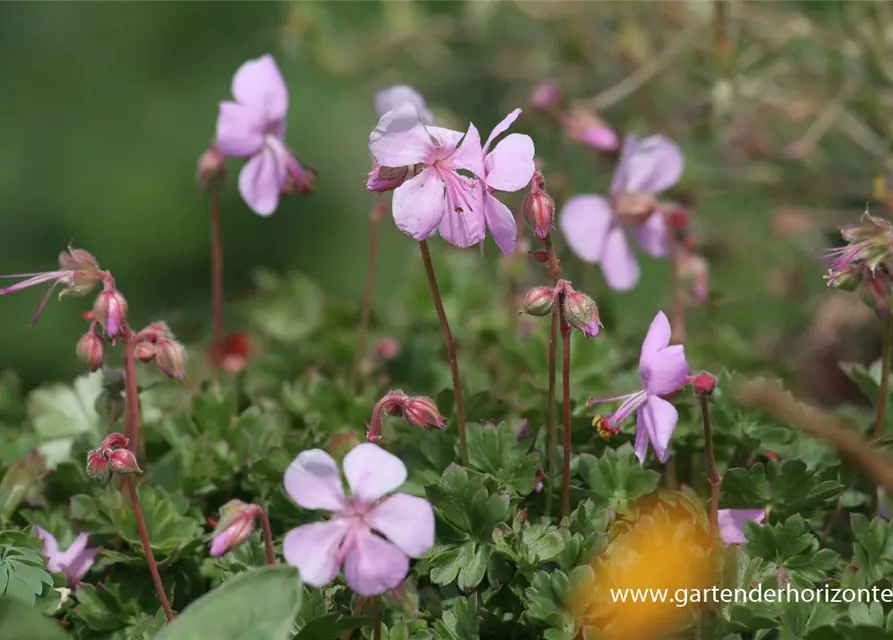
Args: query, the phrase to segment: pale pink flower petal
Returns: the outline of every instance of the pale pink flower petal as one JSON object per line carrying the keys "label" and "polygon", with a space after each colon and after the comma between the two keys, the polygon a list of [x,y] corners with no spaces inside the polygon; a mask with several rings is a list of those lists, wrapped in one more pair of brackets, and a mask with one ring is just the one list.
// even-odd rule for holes
{"label": "pale pink flower petal", "polygon": [[644,464],[649,448],[649,436],[643,422],[643,416],[640,409],[637,414],[636,433],[634,445],[634,450],[637,458],[641,464]]}
{"label": "pale pink flower petal", "polygon": [[635,227],[633,231],[637,241],[645,253],[656,258],[663,258],[667,256],[669,252],[668,234],[665,219],[660,213],[654,213],[644,223]]}
{"label": "pale pink flower petal", "polygon": [[719,533],[721,538],[726,545],[734,545],[745,544],[747,540],[744,534],[745,525],[747,521],[752,521],[760,524],[766,515],[766,509],[724,509],[718,511],[718,519]]}
{"label": "pale pink flower petal", "polygon": [[492,188],[500,191],[513,192],[524,188],[529,184],[536,169],[534,162],[535,149],[532,139],[526,135],[513,133],[501,140],[487,157],[485,161],[486,183]]}
{"label": "pale pink flower petal", "polygon": [[612,223],[612,215],[609,202],[604,197],[593,195],[581,195],[570,198],[559,213],[558,224],[569,247],[576,256],[585,262],[596,263],[601,259],[608,233]]}
{"label": "pale pink flower petal", "polygon": [[637,430],[644,429],[660,463],[666,463],[669,457],[669,443],[678,421],[678,412],[672,404],[656,395],[649,395],[646,403],[637,412]]}
{"label": "pale pink flower petal", "polygon": [[288,174],[287,159],[281,157],[271,146],[264,146],[260,153],[248,160],[240,172],[238,184],[240,193],[247,205],[258,214],[264,216],[272,215],[278,205],[282,186],[284,185]]}
{"label": "pale pink flower petal", "polygon": [[460,145],[450,157],[444,160],[444,165],[453,169],[463,169],[472,173],[481,179],[485,174],[482,149],[479,132],[473,124],[469,124],[468,129]]}
{"label": "pale pink flower petal", "polygon": [[685,385],[686,378],[690,373],[690,368],[685,358],[684,347],[680,345],[673,345],[660,350],[654,353],[641,356],[639,370],[643,383],[643,387],[649,394],[660,395],[666,395],[679,390]]}
{"label": "pale pink flower petal", "polygon": [[651,355],[668,346],[670,341],[672,332],[668,318],[664,312],[659,311],[656,315],[651,324],[642,345],[641,349],[640,368],[642,361],[646,355]]}
{"label": "pale pink flower petal", "polygon": [[503,254],[511,256],[514,252],[517,240],[517,226],[514,216],[507,206],[491,194],[487,193],[484,197],[484,217],[491,236]]}
{"label": "pale pink flower petal", "polygon": [[645,193],[658,194],[668,189],[677,183],[682,174],[684,166],[684,159],[680,150],[674,142],[662,135],[654,135],[640,141],[637,145],[626,166],[625,191],[632,193]]}
{"label": "pale pink flower petal", "polygon": [[264,143],[264,130],[266,123],[263,114],[252,108],[233,102],[221,102],[219,106],[219,115],[216,127],[216,138],[217,152],[225,156],[236,157],[241,157],[253,155],[261,149]]}
{"label": "pale pink flower petal", "polygon": [[600,262],[608,286],[615,291],[626,291],[632,289],[638,281],[640,272],[638,263],[621,227],[613,225],[608,232]]}
{"label": "pale pink flower petal", "polygon": [[626,189],[630,171],[630,165],[634,155],[638,142],[638,138],[635,134],[631,133],[625,136],[623,145],[619,159],[612,178],[609,192],[611,196],[616,196]]}
{"label": "pale pink flower petal", "polygon": [[287,563],[298,568],[302,582],[314,586],[323,586],[332,582],[337,574],[341,563],[338,550],[351,527],[350,521],[343,519],[337,519],[326,522],[314,523],[298,527],[290,531],[283,540],[283,555]]}
{"label": "pale pink flower petal", "polygon": [[367,524],[381,533],[410,557],[420,557],[434,545],[435,520],[432,507],[427,500],[406,494],[396,494],[379,503],[366,517]]}
{"label": "pale pink flower petal", "polygon": [[48,562],[47,566],[50,572],[58,572],[60,569],[58,565],[59,549],[58,543],[56,539],[51,533],[36,525],[35,529],[39,537],[44,543],[42,554],[47,558]]}
{"label": "pale pink flower petal", "polygon": [[87,533],[80,533],[66,550],[58,555],[57,560],[59,564],[62,568],[69,566],[78,559],[78,558],[85,550],[87,546],[89,537]]}
{"label": "pale pink flower petal", "polygon": [[517,108],[511,112],[499,123],[492,130],[483,148],[483,153],[486,155],[489,151],[491,145],[495,138],[509,128],[517,119],[521,115],[522,111],[520,108]]}
{"label": "pale pink flower petal", "polygon": [[434,126],[426,129],[419,120],[419,115],[411,104],[405,103],[383,115],[369,137],[369,148],[377,163],[389,167],[400,167],[413,165],[431,160],[437,150],[432,141]]}
{"label": "pale pink flower petal", "polygon": [[476,186],[473,180],[462,176],[449,175],[445,177],[446,203],[443,209],[443,216],[437,231],[448,242],[460,248],[466,248],[482,242],[485,238],[486,230],[483,208],[484,204],[481,200],[482,190]]}
{"label": "pale pink flower petal", "polygon": [[343,463],[344,473],[351,490],[353,498],[371,503],[399,487],[406,481],[407,475],[406,467],[399,458],[376,445],[371,443],[361,443],[349,452],[344,458]]}
{"label": "pale pink flower petal", "polygon": [[70,563],[63,565],[68,577],[70,583],[80,583],[87,572],[93,565],[100,549],[85,549],[77,556],[72,559]]}
{"label": "pale pink flower petal", "polygon": [[425,124],[430,124],[434,121],[431,112],[427,109],[425,101],[421,94],[413,88],[407,85],[396,85],[380,91],[375,95],[375,106],[380,116],[406,103],[410,104],[417,112],[420,120]]}
{"label": "pale pink flower petal", "polygon": [[600,124],[602,125],[588,126],[583,128],[580,133],[580,138],[582,142],[595,149],[605,151],[613,151],[617,149],[619,145],[619,139],[616,133],[608,125]]}
{"label": "pale pink flower petal", "polygon": [[443,220],[445,207],[444,184],[442,178],[434,169],[428,168],[410,180],[404,183],[393,192],[392,210],[395,223],[399,229],[417,241],[426,240]]}
{"label": "pale pink flower petal", "polygon": [[283,121],[287,114],[289,103],[288,91],[280,71],[273,57],[268,54],[255,60],[249,60],[240,67],[233,78],[232,87],[233,96],[242,104],[256,109],[262,113],[270,120]]}
{"label": "pale pink flower petal", "polygon": [[285,472],[284,483],[286,491],[295,503],[307,509],[322,509],[330,511],[338,511],[344,508],[346,502],[338,466],[329,454],[319,448],[300,453]]}
{"label": "pale pink flower petal", "polygon": [[406,577],[409,567],[408,557],[399,548],[380,537],[368,531],[362,531],[357,535],[345,561],[344,570],[348,585],[359,595],[365,597],[381,594],[396,588]]}

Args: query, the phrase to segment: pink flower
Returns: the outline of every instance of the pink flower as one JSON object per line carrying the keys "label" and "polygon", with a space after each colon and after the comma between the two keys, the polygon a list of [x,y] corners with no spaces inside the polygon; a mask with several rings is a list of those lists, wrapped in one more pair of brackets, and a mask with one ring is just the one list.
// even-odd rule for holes
{"label": "pink flower", "polygon": [[421,122],[426,125],[433,124],[433,117],[430,111],[427,109],[425,101],[421,94],[411,87],[407,85],[396,85],[378,92],[375,97],[375,105],[380,117],[384,115],[388,112],[408,102],[416,111]]}
{"label": "pink flower", "polygon": [[490,146],[498,136],[505,132],[521,113],[521,109],[515,109],[494,127],[483,148],[484,160],[484,173],[482,179],[484,218],[491,235],[503,254],[510,255],[514,253],[517,236],[517,232],[514,214],[493,194],[495,190],[509,192],[519,191],[529,184],[536,170],[534,159],[535,148],[532,140],[528,135],[514,133],[504,137],[490,152]]}
{"label": "pink flower", "polygon": [[218,557],[236,548],[252,536],[255,524],[255,515],[258,509],[256,505],[247,504],[235,498],[221,508],[220,513],[221,517],[215,529],[210,546],[210,556]]}
{"label": "pink flower", "polygon": [[761,524],[767,514],[766,509],[726,509],[718,511],[718,524],[720,537],[726,545],[737,545],[746,543],[747,540],[744,534],[744,528],[747,521],[751,521]]}
{"label": "pink flower", "polygon": [[603,121],[592,111],[584,107],[578,107],[573,109],[561,119],[569,138],[575,141],[601,151],[615,151],[619,145],[619,139],[614,130]]}
{"label": "pink flower", "polygon": [[299,454],[286,472],[284,482],[287,493],[300,507],[333,511],[331,520],[301,526],[289,532],[282,543],[285,560],[298,568],[303,582],[315,586],[323,586],[332,582],[342,564],[348,585],[358,594],[365,597],[380,594],[397,587],[408,573],[409,557],[419,557],[434,545],[434,516],[432,506],[425,499],[401,493],[385,496],[405,483],[407,475],[406,466],[396,457],[372,443],[362,443],[350,451],[343,459],[344,472],[352,495],[346,498],[336,462],[325,452],[316,448]]}
{"label": "pink flower", "polygon": [[220,102],[216,139],[217,150],[227,157],[250,157],[239,174],[239,191],[248,206],[259,215],[267,216],[273,213],[277,207],[280,195],[285,190],[295,190],[300,193],[309,190],[312,179],[307,170],[300,165],[284,141],[289,98],[285,82],[272,56],[266,55],[260,58],[246,62],[239,68],[233,79],[232,90],[235,101]]}
{"label": "pink flower", "polygon": [[446,241],[460,247],[468,247],[483,241],[485,233],[480,190],[473,179],[459,174],[459,170],[469,171],[476,176],[484,176],[484,163],[479,133],[472,123],[465,134],[444,128],[423,125],[413,104],[405,102],[384,114],[370,136],[369,146],[376,164],[389,168],[417,166],[418,173],[394,189],[392,209],[395,222],[399,229],[417,241],[425,240],[437,230]]}
{"label": "pink flower", "polygon": [[612,289],[622,291],[631,289],[638,281],[640,272],[638,263],[626,237],[625,230],[631,230],[642,249],[652,257],[664,257],[668,251],[667,232],[663,218],[657,211],[657,204],[653,196],[667,190],[677,182],[683,171],[684,160],[678,147],[666,137],[657,135],[646,138],[639,142],[634,135],[628,135],[625,141],[620,160],[614,174],[610,190],[610,200],[598,195],[581,195],[570,198],[559,215],[559,225],[571,250],[585,262],[600,263],[608,284]]}
{"label": "pink flower", "polygon": [[42,553],[47,559],[47,570],[52,573],[63,573],[66,577],[70,587],[81,582],[82,578],[93,564],[96,556],[100,552],[98,548],[87,549],[88,534],[82,532],[66,551],[60,551],[57,540],[52,534],[40,527],[35,527],[39,537],[44,543]]}
{"label": "pink flower", "polygon": [[662,397],[673,393],[685,386],[690,371],[682,345],[669,346],[671,327],[665,314],[659,311],[650,327],[642,345],[639,364],[639,372],[643,389],[627,395],[599,400],[590,400],[588,404],[595,404],[623,399],[621,406],[606,419],[600,419],[598,428],[602,434],[618,432],[623,422],[635,411],[636,415],[636,436],[634,448],[640,463],[644,462],[650,443],[661,463],[666,463],[669,456],[669,442],[678,422],[678,413],[674,406]]}

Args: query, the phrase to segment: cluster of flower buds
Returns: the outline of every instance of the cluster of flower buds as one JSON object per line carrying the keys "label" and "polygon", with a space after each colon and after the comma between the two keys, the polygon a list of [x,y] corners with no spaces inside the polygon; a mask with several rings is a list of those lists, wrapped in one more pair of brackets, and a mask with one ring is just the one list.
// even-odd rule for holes
{"label": "cluster of flower buds", "polygon": [[555,206],[553,198],[547,193],[543,174],[538,170],[532,178],[529,191],[523,203],[523,211],[527,221],[536,236],[542,240],[549,236],[553,225]]}
{"label": "cluster of flower buds", "polygon": [[442,429],[446,426],[444,419],[437,408],[433,399],[423,396],[409,396],[401,390],[391,390],[382,397],[379,403],[380,408],[385,411],[388,415],[402,417],[413,426],[421,427],[427,429]]}
{"label": "cluster of flower buds", "polygon": [[135,357],[143,363],[154,362],[160,371],[167,376],[178,381],[184,381],[186,374],[186,353],[183,345],[176,341],[168,326],[163,321],[151,324],[136,334],[134,338]]}
{"label": "cluster of flower buds", "polygon": [[210,551],[211,557],[218,557],[235,549],[252,536],[255,530],[255,519],[260,508],[256,505],[243,502],[237,499],[233,499],[224,505],[220,510],[220,518],[216,525],[211,542]]}
{"label": "cluster of flower buds", "polygon": [[825,249],[821,250],[819,255],[827,264],[829,269],[824,278],[829,286],[849,291],[858,291],[865,303],[883,317],[888,316],[893,302],[893,263],[889,262],[893,254],[893,225],[887,220],[871,215],[866,211],[862,216],[860,224],[844,226],[841,230],[841,236],[848,243],[844,246]]}
{"label": "cluster of flower buds", "polygon": [[589,296],[574,289],[569,281],[560,280],[555,287],[535,287],[529,290],[525,298],[522,313],[534,316],[546,316],[551,313],[556,303],[560,304],[562,313],[566,321],[571,327],[580,331],[587,337],[597,337],[602,326],[600,321],[598,307],[595,301]]}
{"label": "cluster of flower buds", "polygon": [[113,475],[129,475],[142,473],[135,456],[129,448],[129,440],[120,433],[112,433],[105,438],[97,449],[90,451],[87,456],[86,471],[89,477],[98,483],[103,485],[108,484]]}
{"label": "cluster of flower buds", "polygon": [[616,151],[619,146],[619,139],[615,131],[601,119],[593,108],[584,102],[580,102],[566,107],[561,87],[553,80],[546,80],[535,88],[531,97],[531,103],[535,108],[553,114],[563,127],[566,135],[573,141],[601,151]]}

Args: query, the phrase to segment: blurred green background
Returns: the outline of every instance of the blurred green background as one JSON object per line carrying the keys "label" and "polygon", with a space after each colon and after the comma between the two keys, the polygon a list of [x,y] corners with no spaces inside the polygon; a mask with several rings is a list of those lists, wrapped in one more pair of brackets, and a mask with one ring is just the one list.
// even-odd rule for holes
{"label": "blurred green background", "polygon": [[[129,301],[134,324],[164,317],[185,339],[206,340],[210,315],[209,200],[201,197],[195,181],[196,160],[213,138],[218,101],[229,99],[232,74],[244,60],[272,52],[287,80],[291,97],[287,138],[292,147],[319,170],[315,195],[284,199],[272,218],[256,217],[240,200],[235,183],[240,164],[232,161],[223,202],[226,299],[249,297],[254,268],[299,269],[318,279],[332,295],[359,307],[365,273],[371,200],[364,187],[369,164],[368,133],[378,120],[372,102],[375,91],[396,83],[412,84],[425,96],[439,124],[464,130],[470,119],[485,133],[515,106],[526,110],[514,129],[533,135],[549,185],[569,185],[553,195],[606,190],[614,159],[572,143],[557,123],[528,106],[537,83],[554,77],[568,98],[602,106],[605,90],[635,78],[636,89],[598,112],[617,132],[666,133],[680,142],[688,157],[684,180],[671,195],[693,207],[696,231],[711,265],[716,304],[691,311],[691,324],[735,335],[746,355],[797,361],[806,347],[800,341],[827,296],[810,250],[829,242],[835,225],[855,219],[873,197],[872,183],[888,174],[891,41],[888,3],[836,2],[351,2],[5,3],[0,6],[0,51],[2,55],[0,118],[0,273],[52,270],[58,253],[69,243],[88,249],[113,273]],[[69,377],[80,370],[73,345],[86,326],[77,315],[89,303],[79,300],[52,301],[35,329],[27,325],[43,291],[35,289],[2,299],[1,366],[18,370],[29,384]],[[595,269],[584,276],[619,332],[639,332],[668,299],[669,276],[664,263],[647,262],[640,287],[627,294],[608,294]],[[400,293],[408,269],[419,269],[414,244],[385,219],[376,300],[379,308]],[[584,277],[580,265],[567,258],[570,275]],[[239,328],[238,315],[227,315],[230,328]],[[499,259],[488,245],[487,265]]]}

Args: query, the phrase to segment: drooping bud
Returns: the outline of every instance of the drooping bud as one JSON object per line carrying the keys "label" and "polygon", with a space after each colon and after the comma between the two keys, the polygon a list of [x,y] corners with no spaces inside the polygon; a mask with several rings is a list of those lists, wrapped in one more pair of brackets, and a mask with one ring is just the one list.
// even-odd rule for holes
{"label": "drooping bud", "polygon": [[116,337],[121,330],[126,320],[128,306],[125,298],[120,292],[113,288],[109,287],[102,291],[97,297],[93,309],[93,316],[103,327],[106,333],[112,338]]}
{"label": "drooping bud", "polygon": [[186,374],[186,356],[184,347],[180,343],[165,337],[157,339],[156,348],[155,362],[160,371],[170,378],[180,381],[184,381]]}
{"label": "drooping bud", "polygon": [[93,372],[102,368],[104,361],[105,343],[101,336],[91,329],[80,338],[77,344],[77,353],[79,357],[86,365],[88,371]]}
{"label": "drooping bud", "polygon": [[223,182],[226,176],[225,159],[223,155],[218,151],[216,141],[213,141],[209,149],[200,156],[197,166],[197,182],[200,187],[205,188],[213,181]]}
{"label": "drooping bud", "polygon": [[538,238],[545,239],[551,232],[554,217],[555,203],[546,191],[544,178],[541,172],[537,171],[533,177],[529,191],[524,201],[523,210],[527,221]]}
{"label": "drooping bud", "polygon": [[402,416],[407,402],[409,398],[401,389],[394,389],[387,392],[379,401],[380,406],[383,408],[386,414],[394,416]]}
{"label": "drooping bud", "polygon": [[140,341],[134,348],[134,355],[140,362],[147,363],[155,359],[156,353],[156,347],[152,343],[145,341]]}
{"label": "drooping bud", "polygon": [[384,192],[391,191],[402,185],[404,182],[414,174],[414,166],[394,167],[388,167],[380,165],[376,165],[370,173],[367,182],[367,190],[373,192]]}
{"label": "drooping bud", "polygon": [[533,287],[526,295],[524,301],[524,305],[521,313],[534,316],[545,316],[551,313],[554,305],[556,294],[552,288],[544,287]]}
{"label": "drooping bud", "polygon": [[550,79],[539,84],[535,89],[531,98],[531,102],[534,107],[541,110],[548,111],[553,110],[559,107],[561,103],[561,90],[558,84]]}
{"label": "drooping bud", "polygon": [[619,139],[616,133],[590,109],[583,107],[574,107],[562,120],[566,135],[574,141],[602,151],[615,151],[619,146]]}
{"label": "drooping bud", "polygon": [[445,425],[443,417],[439,412],[433,400],[428,397],[418,396],[408,398],[404,410],[404,416],[407,421],[414,426],[421,427],[427,429],[443,429]]}
{"label": "drooping bud", "polygon": [[702,372],[697,375],[690,378],[690,382],[696,395],[703,396],[711,396],[717,384],[717,378],[707,372]]}
{"label": "drooping bud", "polygon": [[129,448],[129,439],[122,434],[118,433],[111,433],[104,439],[100,445],[101,449]]}
{"label": "drooping bud", "polygon": [[210,548],[210,556],[218,557],[233,550],[247,540],[253,534],[255,525],[254,518],[257,508],[234,498],[220,509],[220,518],[215,529]]}
{"label": "drooping bud", "polygon": [[123,448],[113,449],[105,451],[108,462],[109,468],[112,472],[121,475],[126,475],[141,474],[142,470],[139,468],[137,460],[133,452],[129,449]]}
{"label": "drooping bud", "polygon": [[563,299],[563,310],[565,318],[570,326],[580,331],[587,337],[595,337],[599,335],[601,326],[597,304],[592,298],[586,294],[573,290],[568,283],[565,287]]}
{"label": "drooping bud", "polygon": [[87,456],[86,471],[88,476],[93,480],[101,485],[107,484],[111,477],[111,471],[108,459],[104,449],[101,448],[90,451]]}
{"label": "drooping bud", "polygon": [[295,195],[302,196],[310,194],[314,191],[316,173],[314,169],[307,167],[303,167],[299,162],[295,161],[288,168],[289,175],[286,183],[281,192],[285,195]]}

